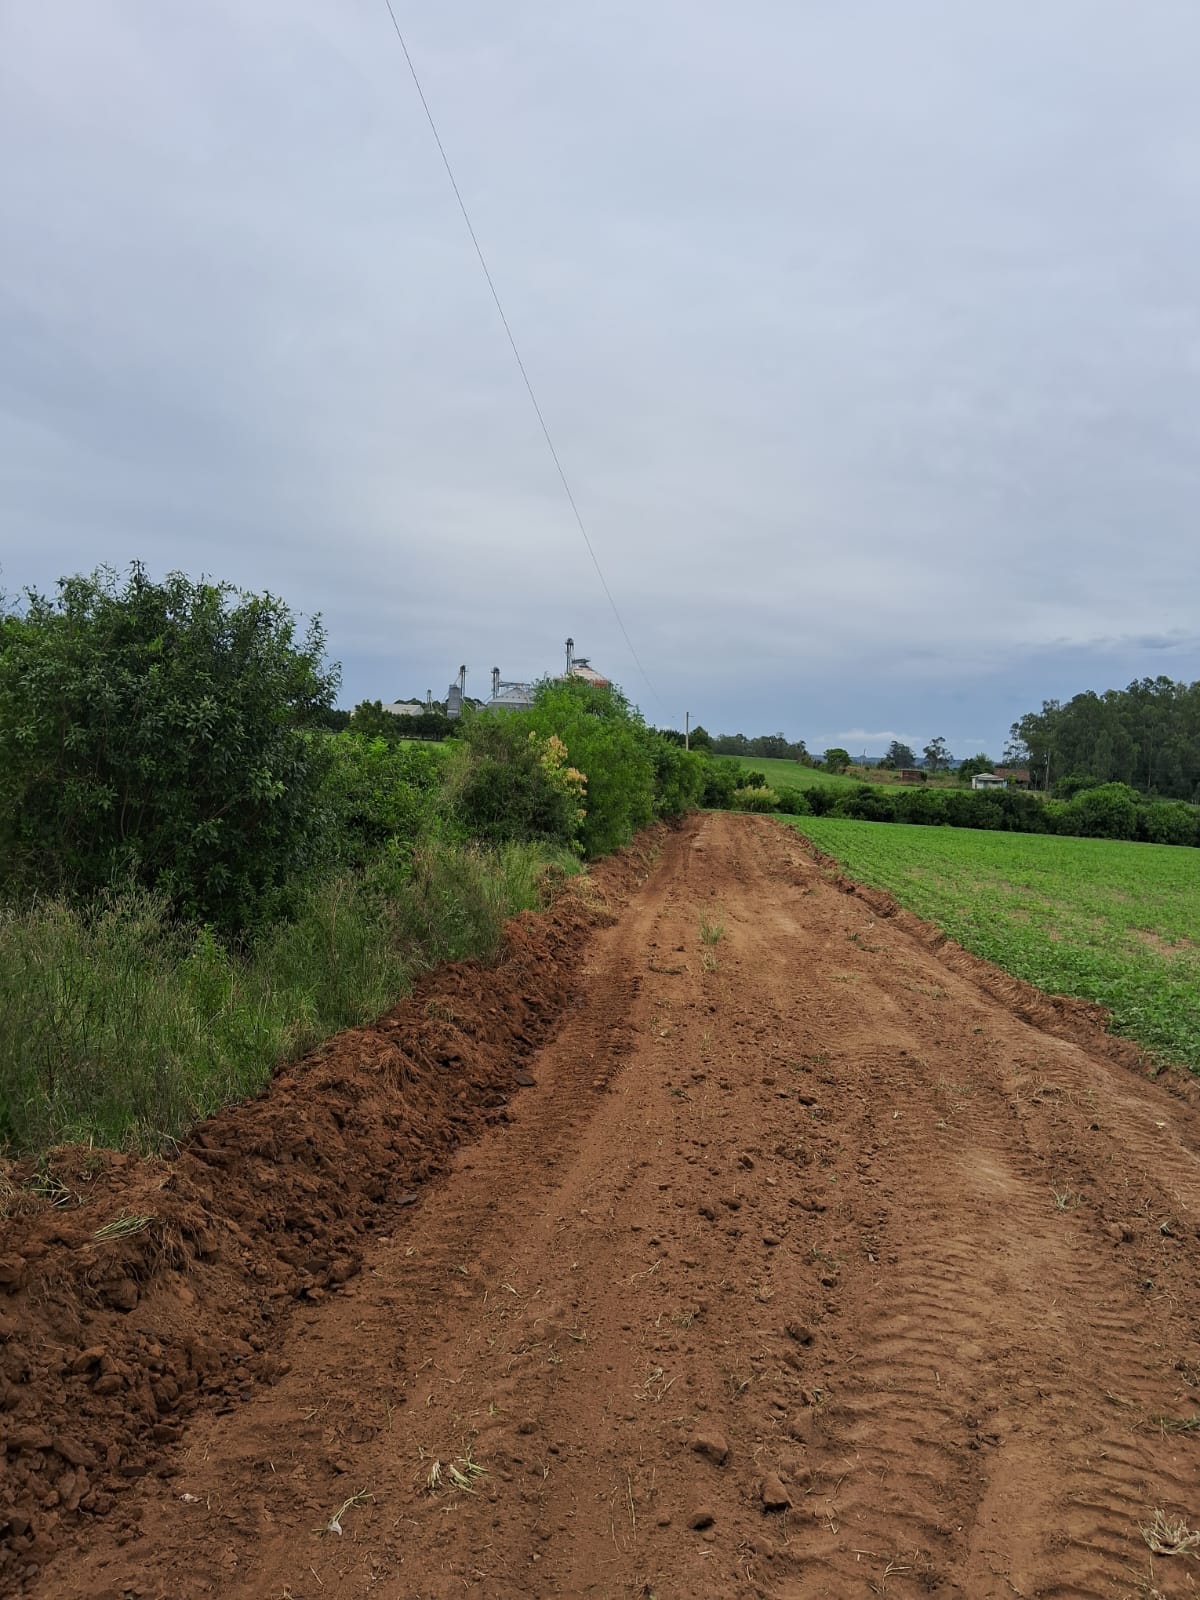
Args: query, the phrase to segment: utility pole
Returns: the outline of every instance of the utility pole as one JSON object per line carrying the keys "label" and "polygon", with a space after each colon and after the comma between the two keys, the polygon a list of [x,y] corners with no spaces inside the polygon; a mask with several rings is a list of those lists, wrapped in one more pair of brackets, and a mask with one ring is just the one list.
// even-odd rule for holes
{"label": "utility pole", "polygon": [[690,712],[685,712],[685,749],[690,751]]}

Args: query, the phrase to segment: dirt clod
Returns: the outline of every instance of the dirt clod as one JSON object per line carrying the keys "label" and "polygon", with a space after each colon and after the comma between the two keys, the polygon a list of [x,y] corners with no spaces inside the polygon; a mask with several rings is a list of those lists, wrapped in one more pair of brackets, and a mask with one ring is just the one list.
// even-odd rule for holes
{"label": "dirt clod", "polygon": [[706,1431],[695,1434],[690,1442],[692,1450],[718,1466],[724,1466],[729,1457],[730,1449],[728,1441],[722,1433]]}
{"label": "dirt clod", "polygon": [[760,1486],[760,1498],[764,1511],[771,1513],[784,1512],[792,1507],[792,1499],[778,1474],[772,1472],[767,1474],[763,1479]]}

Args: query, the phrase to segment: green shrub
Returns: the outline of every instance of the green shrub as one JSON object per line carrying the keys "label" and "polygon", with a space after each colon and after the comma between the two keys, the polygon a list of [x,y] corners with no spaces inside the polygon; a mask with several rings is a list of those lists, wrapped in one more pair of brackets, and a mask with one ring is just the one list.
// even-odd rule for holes
{"label": "green shrub", "polygon": [[636,831],[653,820],[655,813],[655,767],[649,739],[641,717],[615,687],[600,688],[575,677],[566,681],[547,680],[538,685],[532,710],[522,716],[522,721],[543,736],[555,735],[564,742],[570,762],[585,775],[587,788],[580,840],[585,854],[592,859],[629,843]]}
{"label": "green shrub", "polygon": [[780,794],[765,785],[743,787],[736,790],[733,797],[732,809],[747,812],[769,813],[780,811]]}
{"label": "green shrub", "polygon": [[738,787],[741,776],[740,769],[731,762],[706,759],[703,771],[703,783],[698,801],[702,806],[715,809],[728,809],[732,806],[733,796]]}
{"label": "green shrub", "polygon": [[1181,801],[1156,801],[1139,807],[1138,837],[1150,842],[1175,845],[1200,845],[1200,808]]}
{"label": "green shrub", "polygon": [[573,845],[581,832],[585,800],[583,775],[568,764],[566,746],[555,734],[542,735],[530,726],[527,717],[506,712],[482,713],[465,720],[461,742],[451,756],[445,784],[450,811],[467,835],[488,841],[547,839],[563,845]]}
{"label": "green shrub", "polygon": [[21,612],[0,616],[0,870],[9,893],[89,895],[130,880],[164,893],[183,915],[237,933],[276,914],[292,877],[318,863],[323,815],[320,796],[328,762],[325,736],[313,733],[331,707],[338,673],[323,664],[324,634],[315,621],[301,640],[288,607],[270,595],[251,596],[222,584],[194,583],[177,573],[156,584],[136,565],[122,585],[110,571],[61,580],[55,600],[29,592]]}
{"label": "green shrub", "polygon": [[1079,791],[1067,804],[1065,816],[1066,831],[1082,836],[1115,839],[1133,839],[1137,837],[1139,795],[1125,784],[1111,783]]}
{"label": "green shrub", "polygon": [[777,792],[777,811],[784,815],[801,816],[810,814],[810,808],[809,801],[804,792],[794,788],[780,787]]}
{"label": "green shrub", "polygon": [[679,747],[659,734],[651,735],[651,747],[654,766],[654,805],[657,816],[676,819],[694,809],[700,802],[705,786],[707,762],[703,756]]}
{"label": "green shrub", "polygon": [[322,794],[328,832],[325,851],[331,861],[359,868],[384,845],[405,856],[433,825],[446,769],[441,753],[415,744],[396,744],[346,733],[328,737],[330,762]]}

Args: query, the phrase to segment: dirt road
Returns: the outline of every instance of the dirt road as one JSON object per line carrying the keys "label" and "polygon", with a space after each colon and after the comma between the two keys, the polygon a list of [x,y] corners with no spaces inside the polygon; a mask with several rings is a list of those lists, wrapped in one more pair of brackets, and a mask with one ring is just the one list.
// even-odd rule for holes
{"label": "dirt road", "polygon": [[220,1413],[197,1411],[175,1449],[176,1475],[136,1489],[139,1532],[105,1518],[40,1572],[37,1595],[331,1600],[335,1597],[702,1596],[1190,1596],[1200,1568],[1188,1555],[1153,1556],[1140,1530],[1158,1511],[1200,1523],[1199,1116],[1184,1096],[1140,1077],[1105,1051],[1043,1032],[910,928],[836,886],[796,839],[766,820],[709,815],[674,834],[615,924],[590,936],[580,994],[501,1124],[467,1145],[370,1249],[351,1284],[294,1314],[285,1333],[286,1376]]}

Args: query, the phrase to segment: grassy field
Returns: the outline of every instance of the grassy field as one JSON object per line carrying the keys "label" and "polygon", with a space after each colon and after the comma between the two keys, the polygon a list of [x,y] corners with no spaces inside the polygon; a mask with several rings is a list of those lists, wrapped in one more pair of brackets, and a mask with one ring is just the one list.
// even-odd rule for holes
{"label": "grassy field", "polygon": [[860,822],[807,816],[794,824],[821,849],[838,859],[855,879],[890,891],[901,904],[938,925],[966,948],[1047,991],[1086,998],[1110,1009],[1114,1030],[1200,1073],[1200,850],[1097,840]]}
{"label": "grassy field", "polygon": [[839,775],[813,769],[793,761],[781,759],[753,757],[717,756],[715,760],[735,763],[750,771],[762,772],[771,787],[781,786],[800,789],[818,787],[849,789],[855,787],[855,780]]}

